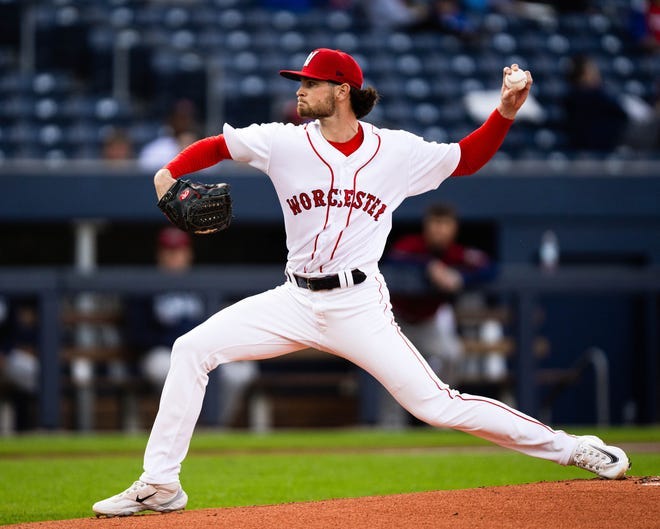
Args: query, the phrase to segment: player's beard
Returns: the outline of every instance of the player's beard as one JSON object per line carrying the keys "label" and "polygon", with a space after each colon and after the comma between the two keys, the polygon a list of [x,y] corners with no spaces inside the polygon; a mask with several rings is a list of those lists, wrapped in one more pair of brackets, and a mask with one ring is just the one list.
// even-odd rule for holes
{"label": "player's beard", "polygon": [[301,118],[318,119],[329,117],[335,114],[336,106],[334,97],[330,96],[324,100],[320,102],[314,107],[305,102],[299,102],[297,106],[297,112]]}

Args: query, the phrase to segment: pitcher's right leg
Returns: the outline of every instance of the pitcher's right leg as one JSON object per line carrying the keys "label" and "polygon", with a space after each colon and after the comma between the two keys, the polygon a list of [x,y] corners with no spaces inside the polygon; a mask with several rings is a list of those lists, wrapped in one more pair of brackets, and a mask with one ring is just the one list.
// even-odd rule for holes
{"label": "pitcher's right leg", "polygon": [[309,342],[306,337],[313,334],[310,330],[313,322],[297,297],[291,295],[290,287],[284,285],[275,289],[245,299],[222,310],[177,340],[172,351],[171,365],[162,393],[158,411],[144,456],[144,472],[140,479],[148,483],[169,483],[178,480],[181,464],[187,453],[191,437],[201,409],[209,372],[220,364],[240,360],[256,360],[274,357],[304,348]]}
{"label": "pitcher's right leg", "polygon": [[292,286],[286,285],[243,300],[219,312],[175,342],[169,370],[162,394],[159,408],[145,452],[143,473],[139,480],[123,492],[95,503],[93,509],[97,516],[125,516],[146,510],[168,512],[185,509],[187,497],[178,480],[181,464],[187,453],[192,434],[201,409],[209,372],[220,364],[240,360],[256,360],[277,356],[309,346],[316,346],[308,337],[315,335],[314,325],[304,297],[298,296]]}

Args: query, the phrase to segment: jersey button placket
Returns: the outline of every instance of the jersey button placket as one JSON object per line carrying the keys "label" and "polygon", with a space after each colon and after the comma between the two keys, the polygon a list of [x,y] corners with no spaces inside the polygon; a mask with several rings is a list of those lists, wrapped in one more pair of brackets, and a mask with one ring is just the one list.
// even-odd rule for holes
{"label": "jersey button placket", "polygon": [[318,341],[319,345],[323,343],[322,339],[327,329],[327,323],[325,314],[324,291],[320,291],[314,292],[310,291],[312,299],[312,308],[317,330],[319,334]]}

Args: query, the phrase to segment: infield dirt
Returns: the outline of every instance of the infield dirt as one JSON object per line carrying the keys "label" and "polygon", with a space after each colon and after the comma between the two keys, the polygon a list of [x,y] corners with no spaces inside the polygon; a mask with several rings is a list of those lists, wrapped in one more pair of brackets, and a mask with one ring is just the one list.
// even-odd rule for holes
{"label": "infield dirt", "polygon": [[189,529],[445,529],[491,529],[510,528],[561,529],[565,528],[596,529],[657,529],[660,525],[660,476],[648,477],[630,477],[620,481],[593,479],[420,493],[262,506],[207,509],[168,514],[148,514],[124,518],[98,519],[94,518],[28,523],[6,526],[15,529]]}

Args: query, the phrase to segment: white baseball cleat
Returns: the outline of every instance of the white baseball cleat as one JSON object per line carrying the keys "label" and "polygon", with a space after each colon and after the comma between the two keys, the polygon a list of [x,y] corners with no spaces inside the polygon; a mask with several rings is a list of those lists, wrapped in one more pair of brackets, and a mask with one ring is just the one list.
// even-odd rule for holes
{"label": "white baseball cleat", "polygon": [[163,513],[183,510],[186,506],[188,498],[178,482],[162,485],[147,484],[141,481],[135,481],[132,486],[121,493],[95,503],[92,508],[97,517],[129,516],[142,511],[149,510]]}
{"label": "white baseball cleat", "polygon": [[627,471],[631,466],[629,459],[624,451],[618,447],[606,445],[600,438],[590,435],[578,437],[578,443],[571,457],[571,464],[594,473],[603,478],[610,479],[623,479]]}

